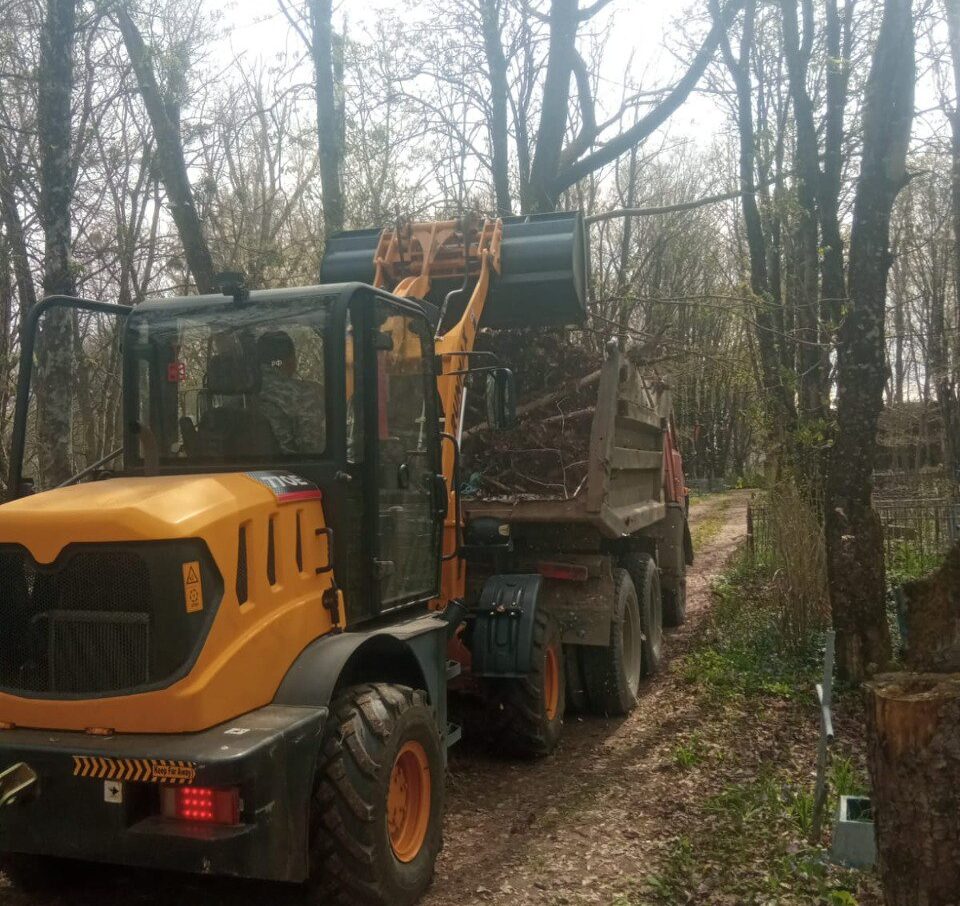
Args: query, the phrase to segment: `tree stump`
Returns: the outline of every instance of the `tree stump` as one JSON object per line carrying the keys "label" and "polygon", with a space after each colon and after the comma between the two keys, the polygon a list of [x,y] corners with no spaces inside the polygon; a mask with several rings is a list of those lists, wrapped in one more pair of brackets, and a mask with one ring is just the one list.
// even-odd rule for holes
{"label": "tree stump", "polygon": [[867,725],[879,867],[887,906],[960,906],[960,674],[898,673],[880,675],[867,685]]}
{"label": "tree stump", "polygon": [[948,553],[940,569],[927,578],[903,586],[908,605],[907,622],[907,667],[913,671],[952,673],[960,671],[960,543]]}

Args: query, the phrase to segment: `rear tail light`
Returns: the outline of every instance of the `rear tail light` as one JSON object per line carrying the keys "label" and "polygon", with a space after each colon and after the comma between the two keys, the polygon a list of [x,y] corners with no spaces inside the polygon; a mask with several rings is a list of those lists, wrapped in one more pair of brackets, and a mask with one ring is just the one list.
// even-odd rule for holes
{"label": "rear tail light", "polygon": [[161,791],[161,813],[164,817],[180,821],[235,825],[239,823],[240,807],[239,791],[235,789],[218,789],[199,787],[182,787],[164,786]]}
{"label": "rear tail light", "polygon": [[549,562],[539,562],[536,569],[540,575],[546,578],[566,581],[585,582],[589,579],[588,567],[584,565]]}

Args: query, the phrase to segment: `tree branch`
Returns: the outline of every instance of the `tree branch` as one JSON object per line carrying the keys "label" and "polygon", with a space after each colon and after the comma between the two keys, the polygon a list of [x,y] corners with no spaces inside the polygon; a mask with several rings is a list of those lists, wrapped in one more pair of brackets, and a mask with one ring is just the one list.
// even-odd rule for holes
{"label": "tree branch", "polygon": [[610,163],[655,132],[683,104],[705,72],[720,42],[721,36],[741,7],[743,0],[732,0],[725,11],[722,20],[714,24],[686,73],[667,95],[662,102],[633,126],[604,144],[595,151],[560,172],[554,182],[553,189],[558,194],[601,167]]}
{"label": "tree branch", "polygon": [[[591,224],[621,217],[641,217],[683,212],[739,198],[747,194],[754,194],[760,186],[756,186],[750,189],[733,191],[705,197],[688,202],[656,207],[622,208],[585,217],[585,223]],[[774,181],[771,180],[761,185],[768,185]]]}

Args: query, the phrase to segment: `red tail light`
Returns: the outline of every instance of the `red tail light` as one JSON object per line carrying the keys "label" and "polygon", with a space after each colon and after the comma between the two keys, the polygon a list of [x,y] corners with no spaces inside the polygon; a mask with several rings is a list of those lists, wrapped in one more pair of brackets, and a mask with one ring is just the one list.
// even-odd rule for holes
{"label": "red tail light", "polygon": [[583,582],[587,581],[589,577],[588,567],[584,565],[549,562],[538,562],[537,571],[545,578],[568,581]]}
{"label": "red tail light", "polygon": [[163,787],[161,791],[161,812],[164,817],[182,821],[235,825],[239,823],[240,804],[239,791],[235,789],[217,789],[198,787]]}

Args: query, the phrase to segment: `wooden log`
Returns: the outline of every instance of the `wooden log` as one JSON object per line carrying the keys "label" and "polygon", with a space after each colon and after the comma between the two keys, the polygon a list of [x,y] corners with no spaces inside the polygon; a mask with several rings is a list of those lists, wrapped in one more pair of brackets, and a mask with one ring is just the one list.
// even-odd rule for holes
{"label": "wooden log", "polygon": [[897,673],[880,675],[867,685],[867,714],[868,752],[873,791],[872,798],[877,835],[878,864],[887,906],[954,906],[960,905],[960,674]]}

